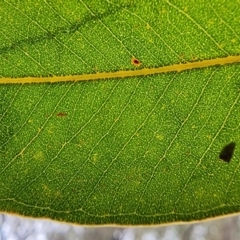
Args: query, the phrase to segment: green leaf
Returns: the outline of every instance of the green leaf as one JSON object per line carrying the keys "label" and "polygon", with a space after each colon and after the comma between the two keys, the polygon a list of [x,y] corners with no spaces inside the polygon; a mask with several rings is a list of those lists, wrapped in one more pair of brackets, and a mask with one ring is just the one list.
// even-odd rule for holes
{"label": "green leaf", "polygon": [[[197,220],[238,212],[240,208],[240,159],[239,155],[240,129],[240,84],[240,69],[238,63],[185,71],[151,75],[145,74],[140,77],[104,79],[98,81],[30,84],[8,84],[0,85],[0,211],[36,217],[43,217],[81,224],[155,224],[170,222]],[[216,59],[240,55],[240,8],[236,1],[153,1],[57,1],[15,1],[5,0],[0,3],[0,71],[0,84],[13,77],[17,80],[26,77],[48,77],[67,75],[83,75],[152,68],[202,60]],[[231,142],[235,142],[236,146],[230,163],[223,161],[219,158],[222,149]]]}

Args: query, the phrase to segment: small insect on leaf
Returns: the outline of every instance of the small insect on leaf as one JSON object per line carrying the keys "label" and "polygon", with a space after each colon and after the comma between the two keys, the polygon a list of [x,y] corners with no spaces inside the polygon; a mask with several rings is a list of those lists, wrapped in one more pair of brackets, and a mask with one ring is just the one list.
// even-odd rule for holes
{"label": "small insect on leaf", "polygon": [[234,151],[236,144],[235,142],[232,142],[228,144],[223,147],[219,155],[219,158],[224,161],[229,163],[233,156]]}

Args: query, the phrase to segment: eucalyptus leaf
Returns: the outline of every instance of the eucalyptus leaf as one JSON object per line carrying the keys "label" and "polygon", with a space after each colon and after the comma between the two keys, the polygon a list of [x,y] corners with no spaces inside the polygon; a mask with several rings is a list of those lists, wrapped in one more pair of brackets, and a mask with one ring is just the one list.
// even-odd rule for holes
{"label": "eucalyptus leaf", "polygon": [[[145,225],[197,220],[240,212],[240,158],[239,154],[240,138],[240,68],[238,63],[158,74],[88,81],[48,83],[47,79],[56,76],[70,76],[156,68],[166,66],[223,58],[240,55],[240,9],[238,1],[176,0],[167,1],[153,0],[60,1],[48,0],[28,1],[4,0],[0,2],[0,83],[4,83],[5,79],[22,79],[29,77],[45,77],[47,82],[32,84],[0,84],[0,211],[39,218],[45,217],[61,221],[90,225],[99,224]],[[222,148],[231,142],[237,143],[230,163],[223,161],[219,158]]]}

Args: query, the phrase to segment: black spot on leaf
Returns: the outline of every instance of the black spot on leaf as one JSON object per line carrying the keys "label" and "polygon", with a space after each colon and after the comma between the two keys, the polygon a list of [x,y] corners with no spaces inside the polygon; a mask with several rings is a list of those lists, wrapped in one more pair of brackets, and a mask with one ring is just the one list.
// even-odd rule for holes
{"label": "black spot on leaf", "polygon": [[223,147],[219,155],[219,158],[224,161],[229,163],[233,156],[234,151],[236,144],[235,142],[232,142],[228,144]]}

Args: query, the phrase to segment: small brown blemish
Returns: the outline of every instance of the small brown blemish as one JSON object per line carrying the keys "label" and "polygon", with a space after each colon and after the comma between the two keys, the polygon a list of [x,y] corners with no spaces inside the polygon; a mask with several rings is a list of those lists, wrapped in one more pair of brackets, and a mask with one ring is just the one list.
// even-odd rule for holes
{"label": "small brown blemish", "polygon": [[133,57],[131,60],[131,62],[134,66],[138,66],[137,67],[141,65],[141,62],[137,59]]}
{"label": "small brown blemish", "polygon": [[58,117],[63,117],[67,116],[67,114],[63,112],[60,112],[58,113],[57,114]]}

